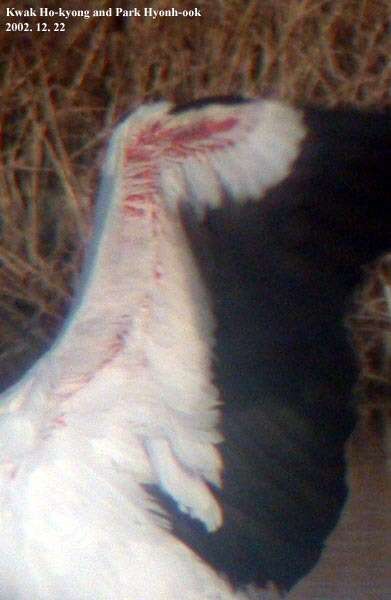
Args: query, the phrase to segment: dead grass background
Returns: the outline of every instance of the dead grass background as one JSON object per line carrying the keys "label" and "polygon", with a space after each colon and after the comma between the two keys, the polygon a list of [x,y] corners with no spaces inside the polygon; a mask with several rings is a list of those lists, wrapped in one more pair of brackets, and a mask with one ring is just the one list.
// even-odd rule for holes
{"label": "dead grass background", "polygon": [[[155,0],[131,3],[131,7],[163,9],[173,6],[190,9],[196,6],[203,12],[201,18],[73,18],[66,22],[66,32],[5,32],[6,6],[87,9],[117,7],[130,8],[129,3],[106,0],[91,2],[30,2],[0,2],[0,376],[2,388],[11,382],[45,348],[61,324],[72,294],[72,279],[80,264],[84,243],[89,234],[90,218],[105,143],[117,121],[141,102],[163,97],[178,101],[216,94],[273,94],[297,103],[308,102],[323,106],[351,106],[377,110],[390,105],[391,73],[390,6],[388,0],[247,0]],[[375,403],[389,394],[391,378],[390,343],[390,259],[385,260],[370,278],[358,316],[353,320],[363,363],[363,382],[367,400]],[[39,20],[52,25],[57,19],[21,19],[34,25]]]}

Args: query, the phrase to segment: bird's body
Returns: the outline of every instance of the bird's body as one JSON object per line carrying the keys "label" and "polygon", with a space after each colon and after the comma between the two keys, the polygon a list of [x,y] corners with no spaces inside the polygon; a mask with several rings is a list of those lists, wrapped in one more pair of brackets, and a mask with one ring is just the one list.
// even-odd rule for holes
{"label": "bird's body", "polygon": [[[342,447],[351,424],[347,406],[338,407],[338,394],[346,401],[347,387],[331,369],[330,352],[353,368],[352,355],[343,338],[342,318],[348,293],[359,279],[359,266],[387,247],[386,225],[363,236],[366,247],[345,222],[334,197],[337,217],[331,221],[320,200],[319,219],[315,214],[317,202],[307,194],[302,206],[297,199],[286,201],[288,217],[297,225],[284,234],[285,197],[276,195],[298,164],[305,167],[300,177],[316,179],[317,173],[305,170],[312,156],[301,159],[309,130],[301,112],[276,101],[216,102],[176,110],[164,103],[140,109],[118,127],[109,149],[97,207],[96,232],[72,311],[58,340],[18,383],[3,394],[0,419],[0,600],[233,600],[253,597],[249,587],[276,578],[280,559],[271,557],[270,565],[261,565],[274,540],[264,522],[287,494],[301,494],[289,478],[267,486],[262,467],[269,460],[278,472],[299,469],[310,496],[314,485],[314,455],[318,454],[326,472],[325,495],[336,479],[337,500],[319,529],[319,539],[303,540],[309,549],[303,572],[313,563],[339,510],[343,495]],[[285,397],[302,395],[302,402],[287,432],[287,448],[294,448],[301,435],[310,449],[311,458],[284,461],[273,456],[292,408]],[[334,226],[343,243],[324,248],[324,271],[315,275],[323,257],[313,260],[306,243],[319,239],[312,225],[316,222],[321,236]],[[318,415],[320,436],[333,429],[339,416],[349,419],[332,451],[319,448],[310,424]],[[291,514],[288,506],[285,516],[277,517],[276,547],[292,547],[296,529],[282,522]],[[384,209],[378,199],[377,209],[362,207],[370,229]],[[308,218],[303,245],[297,232],[302,210]],[[352,202],[353,229],[361,222]],[[282,586],[289,586],[297,575],[281,577]],[[269,432],[263,423],[271,423],[271,446],[264,442]],[[317,344],[324,348],[316,359],[312,353]],[[310,512],[317,503],[307,497]],[[285,526],[287,541],[280,541]],[[231,277],[227,263],[234,263]],[[291,181],[298,190],[300,179]],[[253,340],[261,340],[259,351]]]}

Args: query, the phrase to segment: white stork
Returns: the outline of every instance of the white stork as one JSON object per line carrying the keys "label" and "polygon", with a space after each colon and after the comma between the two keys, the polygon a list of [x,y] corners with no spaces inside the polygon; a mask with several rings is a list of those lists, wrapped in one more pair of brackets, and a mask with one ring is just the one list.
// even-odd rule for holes
{"label": "white stork", "polygon": [[179,108],[164,102],[140,108],[118,126],[110,143],[96,210],[96,229],[73,308],[57,341],[2,398],[0,420],[0,600],[226,600],[275,597],[261,586],[272,579],[285,590],[313,566],[344,502],[343,446],[353,424],[348,400],[354,376],[354,359],[342,322],[351,289],[361,280],[361,266],[389,246],[389,229],[379,177],[386,173],[384,155],[378,150],[383,116],[301,111],[275,100],[214,99]]}

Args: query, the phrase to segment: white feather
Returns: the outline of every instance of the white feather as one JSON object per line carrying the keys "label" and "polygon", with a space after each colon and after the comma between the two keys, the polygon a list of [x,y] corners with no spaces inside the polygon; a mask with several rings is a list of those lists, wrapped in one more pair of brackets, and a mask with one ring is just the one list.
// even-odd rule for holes
{"label": "white feather", "polygon": [[167,103],[142,108],[118,127],[111,143],[104,172],[98,210],[97,234],[74,309],[58,341],[15,387],[3,394],[0,421],[0,599],[5,600],[218,600],[250,597],[233,589],[171,534],[162,513],[143,489],[144,484],[157,484],[178,503],[178,507],[203,522],[209,531],[218,528],[225,517],[207,482],[221,483],[222,463],[217,444],[221,440],[218,415],[218,395],[211,379],[214,322],[208,298],[182,228],[177,206],[187,199],[201,216],[203,205],[218,206],[227,189],[235,201],[259,197],[288,174],[304,134],[299,113],[277,102],[252,102],[237,106],[213,106],[172,115]]}

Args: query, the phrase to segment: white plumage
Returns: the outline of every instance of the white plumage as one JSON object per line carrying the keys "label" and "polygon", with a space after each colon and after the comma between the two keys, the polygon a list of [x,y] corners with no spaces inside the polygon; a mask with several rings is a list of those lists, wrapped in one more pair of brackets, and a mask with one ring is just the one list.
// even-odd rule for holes
{"label": "white plumage", "polygon": [[182,511],[203,523],[210,532],[219,528],[225,516],[208,482],[220,486],[223,466],[217,443],[221,441],[218,394],[211,377],[214,329],[213,310],[182,226],[181,205],[186,201],[200,217],[205,206],[219,206],[227,193],[236,202],[259,197],[287,176],[305,134],[299,112],[275,101],[254,101],[230,105],[209,105],[175,113],[169,104],[162,103],[139,109],[118,127],[112,139],[102,177],[95,235],[73,311],[55,345],[2,397],[0,423],[0,599],[10,600],[224,600],[250,597],[250,591],[236,591],[171,533],[163,511],[149,496],[143,485],[156,485],[173,499]]}
{"label": "white plumage", "polygon": [[[96,226],[72,310],[57,341],[17,384],[2,394],[0,409],[0,600],[267,600],[278,595],[274,587],[261,588],[269,580],[288,590],[315,565],[345,499],[343,450],[352,427],[351,392],[356,362],[343,323],[352,290],[362,281],[362,266],[390,247],[389,206],[389,172],[390,124],[389,115],[294,109],[274,100],[213,99],[178,108],[164,102],[142,107],[117,127],[109,147],[96,207]],[[373,566],[366,552],[357,552],[348,527],[367,514],[373,542],[384,538],[389,522],[373,519],[370,505],[363,512],[353,494],[343,514],[341,526],[313,573],[292,592],[292,598],[342,600],[341,593],[365,594],[372,588],[381,600],[390,583],[383,559]],[[373,487],[386,507],[390,497],[383,482]],[[369,582],[362,574],[362,564],[374,574]],[[352,572],[349,559],[362,556]]]}

